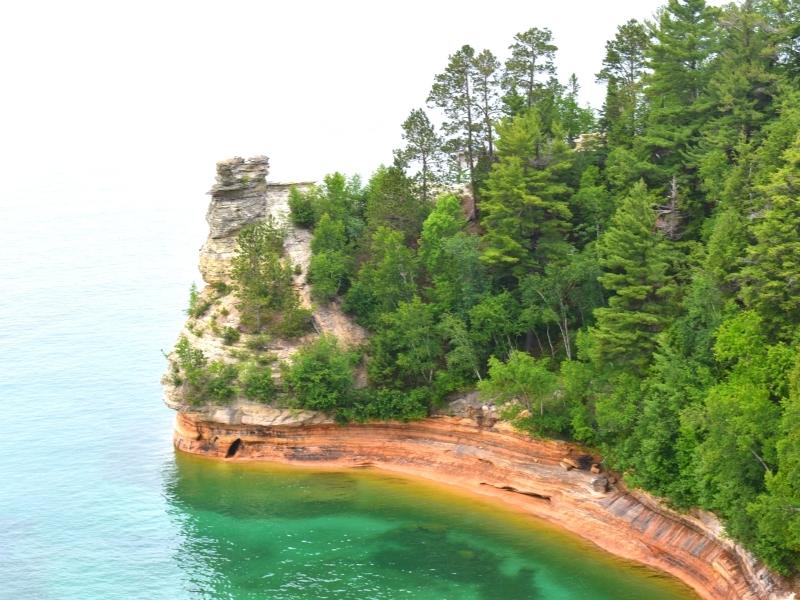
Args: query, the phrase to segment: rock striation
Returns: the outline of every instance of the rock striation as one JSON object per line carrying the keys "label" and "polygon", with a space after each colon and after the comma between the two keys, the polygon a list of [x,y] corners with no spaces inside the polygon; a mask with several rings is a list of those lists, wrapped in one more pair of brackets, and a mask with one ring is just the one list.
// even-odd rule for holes
{"label": "rock striation", "polygon": [[536,440],[516,432],[507,424],[481,425],[476,418],[464,416],[438,416],[411,423],[383,422],[342,426],[326,422],[315,422],[306,415],[273,424],[256,423],[233,408],[224,414],[210,411],[178,414],[174,436],[175,447],[182,451],[219,458],[268,461],[293,464],[339,467],[373,467],[405,475],[430,479],[485,496],[489,496],[573,532],[613,554],[665,571],[687,583],[707,600],[788,600],[796,597],[791,584],[778,577],[754,560],[748,553],[722,535],[719,523],[709,514],[684,515],[668,509],[647,494],[629,490],[610,473],[597,473],[598,457],[574,445],[562,441]]}

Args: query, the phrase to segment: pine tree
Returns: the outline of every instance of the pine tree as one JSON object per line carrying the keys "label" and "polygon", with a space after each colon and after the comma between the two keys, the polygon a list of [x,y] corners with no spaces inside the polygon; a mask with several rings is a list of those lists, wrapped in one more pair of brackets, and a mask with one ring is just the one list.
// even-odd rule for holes
{"label": "pine tree", "polygon": [[[481,118],[476,109],[474,82],[476,74],[475,65],[475,51],[471,46],[466,45],[450,56],[445,71],[435,76],[435,80],[428,97],[428,103],[443,110],[445,117],[441,128],[447,137],[446,150],[457,157],[463,154],[467,165],[469,183],[475,183],[475,170],[480,151]],[[461,160],[455,160],[456,166]]]}
{"label": "pine tree", "polygon": [[769,184],[763,187],[765,206],[763,215],[751,226],[756,243],[748,248],[747,259],[748,265],[741,270],[740,277],[742,284],[741,297],[746,305],[755,309],[763,318],[771,334],[776,335],[780,339],[791,339],[800,320],[800,201],[800,135],[784,154],[784,166],[773,175]]}
{"label": "pine tree", "polygon": [[606,43],[606,53],[603,63],[603,68],[597,75],[597,80],[607,82],[607,88],[601,124],[609,146],[632,146],[636,134],[641,133],[643,114],[642,80],[646,63],[645,55],[650,43],[649,36],[644,26],[633,18],[619,27],[614,39]]}
{"label": "pine tree", "polygon": [[519,279],[537,264],[542,265],[564,240],[571,216],[566,200],[569,189],[558,177],[569,165],[563,142],[549,142],[542,134],[536,111],[529,111],[510,119],[498,126],[498,162],[493,165],[482,194],[481,209],[481,223],[485,230],[483,260],[501,276],[508,273]]}
{"label": "pine tree", "polygon": [[514,43],[510,46],[511,56],[505,63],[505,69],[506,75],[504,85],[509,95],[521,97],[525,108],[529,109],[537,102],[537,94],[544,82],[539,79],[546,81],[548,76],[555,74],[554,57],[557,48],[552,42],[552,34],[550,30],[534,27],[524,32],[518,33],[514,38]]}
{"label": "pine tree", "polygon": [[693,228],[706,211],[703,199],[697,195],[699,184],[694,173],[694,163],[687,155],[699,139],[699,131],[708,119],[710,107],[707,97],[707,87],[711,72],[709,63],[715,48],[715,10],[707,6],[704,0],[671,0],[661,13],[653,33],[655,39],[648,49],[648,66],[652,71],[646,79],[645,93],[649,101],[648,120],[640,142],[646,154],[658,168],[650,182],[666,191],[676,175],[681,201],[680,208],[688,214],[688,227]]}
{"label": "pine tree", "polygon": [[486,150],[486,156],[490,162],[493,158],[495,152],[494,145],[494,125],[499,113],[499,71],[500,63],[491,51],[484,50],[474,58],[475,78],[473,86],[479,116],[481,121],[481,138]]}
{"label": "pine tree", "polygon": [[411,111],[408,117],[401,126],[403,131],[402,137],[406,144],[405,147],[394,152],[396,163],[403,168],[415,167],[417,169],[412,178],[423,202],[431,200],[434,195],[434,189],[441,181],[443,164],[442,149],[442,139],[436,132],[434,127],[424,110],[416,109]]}
{"label": "pine tree", "polygon": [[668,323],[668,303],[675,291],[671,270],[671,248],[656,227],[656,214],[653,208],[654,200],[643,182],[638,182],[616,212],[608,229],[599,241],[600,263],[603,273],[598,279],[610,295],[607,307],[595,309],[596,325],[590,329],[590,341],[589,356],[596,365],[613,369],[628,369],[632,372],[642,373],[648,364],[657,343],[657,334]]}

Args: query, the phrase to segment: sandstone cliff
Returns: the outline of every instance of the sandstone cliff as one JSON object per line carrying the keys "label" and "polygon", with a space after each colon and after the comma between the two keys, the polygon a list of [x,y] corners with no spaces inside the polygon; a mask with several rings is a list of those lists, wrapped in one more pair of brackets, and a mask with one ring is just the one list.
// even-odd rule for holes
{"label": "sandstone cliff", "polygon": [[[568,529],[614,554],[675,574],[706,599],[795,599],[796,587],[768,571],[741,548],[725,538],[719,523],[709,514],[676,514],[645,494],[629,490],[612,475],[597,469],[598,458],[575,446],[563,442],[535,440],[515,432],[492,411],[468,398],[455,402],[450,415],[441,415],[410,424],[384,423],[338,426],[326,414],[254,403],[239,397],[224,405],[191,406],[182,399],[181,390],[164,377],[166,405],[178,412],[173,440],[178,450],[220,458],[350,467],[367,465],[451,484],[468,491],[492,497]],[[198,298],[209,307],[204,314],[188,320],[181,334],[210,360],[236,362],[250,340],[246,337],[226,344],[218,333],[239,326],[237,300],[227,285],[238,232],[246,225],[271,215],[286,224],[285,257],[299,267],[293,281],[302,305],[313,310],[316,333],[294,341],[270,339],[263,348],[280,360],[288,360],[297,348],[319,333],[333,333],[347,346],[363,342],[366,333],[343,314],[336,302],[324,307],[313,306],[306,277],[310,255],[310,231],[292,227],[287,219],[290,184],[268,183],[268,158],[256,157],[248,159],[235,158],[219,163],[207,216],[210,232],[200,254],[200,268],[207,285]]]}
{"label": "sandstone cliff", "polygon": [[[238,340],[226,343],[222,336],[225,329],[237,330],[239,326],[238,300],[230,284],[231,263],[235,254],[237,235],[243,227],[271,216],[285,227],[284,253],[286,260],[296,267],[293,284],[301,305],[312,311],[315,333],[291,340],[272,337],[259,349],[275,358],[276,365],[289,359],[296,350],[317,335],[323,333],[335,335],[344,346],[356,346],[365,340],[366,332],[343,313],[337,301],[323,306],[315,305],[311,298],[309,285],[306,279],[311,256],[310,243],[312,235],[308,230],[294,227],[289,219],[289,195],[292,187],[307,189],[312,182],[276,183],[267,181],[269,162],[267,157],[258,156],[246,159],[238,157],[217,162],[216,182],[209,192],[211,198],[206,215],[210,233],[200,251],[199,268],[206,285],[199,293],[197,302],[207,307],[202,313],[188,319],[179,334],[210,361],[237,364],[255,336],[241,334]],[[223,408],[208,408],[212,413],[219,410],[242,415],[245,420],[265,424],[285,422],[288,409],[270,407],[237,398]],[[182,397],[182,389],[172,384],[168,373],[163,379],[166,404],[176,410],[190,409]],[[323,422],[328,418],[318,415],[308,416],[309,422]],[[305,417],[299,415],[298,422],[305,422]]]}

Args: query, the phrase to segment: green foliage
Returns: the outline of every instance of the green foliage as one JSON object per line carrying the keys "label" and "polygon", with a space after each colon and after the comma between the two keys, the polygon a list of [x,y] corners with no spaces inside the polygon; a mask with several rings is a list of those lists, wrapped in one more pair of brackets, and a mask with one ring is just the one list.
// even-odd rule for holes
{"label": "green foliage", "polygon": [[290,217],[293,224],[299,227],[312,228],[316,222],[320,202],[318,198],[319,192],[314,188],[304,191],[296,187],[291,187],[289,193],[288,203],[290,210]]}
{"label": "green foliage", "polygon": [[742,284],[741,296],[746,305],[751,306],[761,314],[770,333],[780,339],[791,339],[800,323],[800,230],[800,203],[797,198],[800,190],[800,135],[793,145],[783,154],[784,166],[774,173],[769,183],[763,189],[765,204],[763,215],[751,227],[756,242],[747,249],[747,265],[741,270],[740,277]]}
{"label": "green foliage", "polygon": [[616,212],[609,228],[599,242],[601,274],[598,280],[611,295],[607,306],[595,309],[596,324],[590,331],[591,346],[588,353],[594,363],[616,369],[630,369],[639,374],[643,373],[656,346],[656,334],[664,328],[668,320],[671,297],[675,292],[671,275],[670,249],[663,237],[655,228],[656,216],[652,206],[653,200],[642,182],[635,186]]}
{"label": "green foliage", "polygon": [[517,403],[518,407],[511,407],[513,417],[520,426],[538,435],[550,435],[562,433],[566,426],[566,413],[564,405],[557,396],[558,376],[548,369],[548,359],[538,360],[523,352],[513,351],[504,363],[495,357],[489,359],[488,377],[478,384],[482,397],[497,402],[502,405]]}
{"label": "green foliage", "polygon": [[367,185],[366,196],[365,217],[368,230],[367,235],[371,235],[380,228],[385,227],[402,233],[405,245],[416,241],[429,208],[430,203],[415,194],[412,182],[400,168],[392,167],[379,167]]}
{"label": "green foliage", "polygon": [[435,323],[434,311],[431,305],[423,303],[418,297],[414,297],[410,302],[401,302],[395,311],[383,315],[378,328],[370,342],[370,359],[368,363],[368,373],[370,381],[373,385],[405,389],[428,386],[433,383],[435,372],[441,361],[442,347]]}
{"label": "green foliage", "polygon": [[485,230],[483,241],[484,249],[482,258],[501,278],[508,273],[518,280],[528,272],[549,259],[569,229],[569,221],[572,216],[566,201],[568,189],[560,179],[560,174],[570,166],[564,146],[558,143],[549,144],[542,132],[538,115],[535,111],[528,111],[498,125],[499,138],[497,144],[499,160],[493,165],[486,182],[481,205],[481,223]]}
{"label": "green foliage", "polygon": [[272,374],[272,370],[268,365],[266,367],[255,362],[244,364],[241,368],[239,377],[243,395],[250,400],[264,403],[268,403],[275,399],[276,389]]}
{"label": "green foliage", "polygon": [[312,285],[312,294],[315,299],[324,302],[330,302],[344,290],[348,282],[351,262],[350,258],[341,251],[325,251],[314,255],[309,263],[308,280]]}
{"label": "green foliage", "polygon": [[225,345],[231,345],[237,342],[240,338],[240,332],[234,327],[227,326],[222,330],[222,335],[223,341]]}
{"label": "green foliage", "polygon": [[349,353],[339,348],[335,337],[323,336],[299,350],[292,358],[292,363],[285,368],[284,379],[299,406],[309,409],[334,412],[338,409],[351,406],[353,399],[355,377],[354,372],[354,357]]}
{"label": "green foliage", "polygon": [[375,326],[378,322],[380,315],[394,310],[400,302],[412,299],[417,289],[416,283],[417,263],[415,253],[405,246],[402,233],[382,226],[372,234],[370,256],[361,266],[354,281],[345,298],[344,309],[355,315],[360,322],[368,326]]}
{"label": "green foliage", "polygon": [[443,140],[436,132],[434,127],[424,110],[420,109],[414,109],[402,125],[405,148],[395,151],[395,162],[403,168],[416,167],[417,170],[412,179],[416,193],[424,203],[432,198],[435,189],[442,181],[443,158],[442,151]]}
{"label": "green foliage", "polygon": [[178,369],[173,368],[173,376],[172,383],[177,386],[182,386],[184,399],[191,404],[202,404],[209,401],[224,403],[231,400],[236,393],[235,385],[238,373],[237,368],[233,365],[217,361],[209,363],[201,350],[192,347],[187,338],[181,337],[174,350],[177,359],[174,364]]}
{"label": "green foliage", "polygon": [[209,300],[202,298],[195,283],[192,283],[190,289],[189,306],[187,310],[188,315],[193,318],[199,318],[205,315],[211,306],[212,304]]}

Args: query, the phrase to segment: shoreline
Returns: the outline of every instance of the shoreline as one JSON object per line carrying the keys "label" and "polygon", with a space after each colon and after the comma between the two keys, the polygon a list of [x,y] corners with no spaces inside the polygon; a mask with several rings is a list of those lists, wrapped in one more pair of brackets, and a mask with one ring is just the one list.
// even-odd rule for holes
{"label": "shoreline", "polygon": [[[622,559],[652,567],[679,579],[705,600],[740,599],[744,600],[789,599],[794,597],[787,582],[779,580],[734,543],[721,537],[718,524],[709,516],[695,517],[674,512],[643,492],[630,491],[606,474],[597,474],[581,468],[565,468],[562,461],[571,456],[575,459],[590,457],[580,447],[566,442],[534,439],[503,426],[484,429],[470,419],[439,416],[409,423],[271,425],[222,424],[200,414],[178,413],[175,424],[174,445],[180,452],[242,463],[270,463],[298,467],[339,470],[366,468],[444,486],[534,517],[569,532]],[[599,486],[595,480],[605,478],[605,485]]]}

